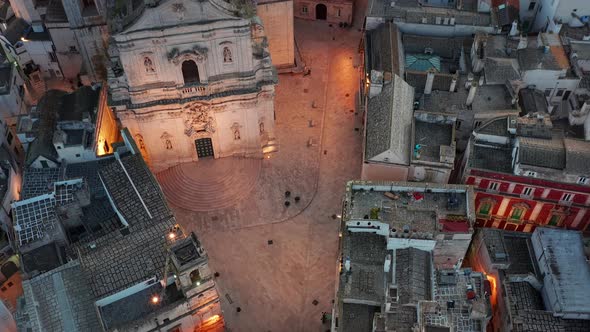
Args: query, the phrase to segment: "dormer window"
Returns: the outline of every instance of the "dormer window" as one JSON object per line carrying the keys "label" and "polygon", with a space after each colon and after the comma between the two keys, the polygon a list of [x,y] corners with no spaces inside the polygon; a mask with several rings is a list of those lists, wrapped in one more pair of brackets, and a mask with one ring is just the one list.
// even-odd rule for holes
{"label": "dormer window", "polygon": [[579,184],[585,185],[589,183],[589,179],[588,178],[584,176],[580,176],[577,181],[578,185]]}
{"label": "dormer window", "polygon": [[538,173],[537,175],[537,172],[531,171],[526,171],[525,174],[525,176],[536,177],[537,177]]}

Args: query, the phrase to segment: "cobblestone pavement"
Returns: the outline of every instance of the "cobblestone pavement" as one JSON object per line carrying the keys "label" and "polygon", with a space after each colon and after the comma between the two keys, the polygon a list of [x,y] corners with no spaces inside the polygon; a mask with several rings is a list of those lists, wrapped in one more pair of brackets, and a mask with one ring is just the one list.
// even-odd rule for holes
{"label": "cobblestone pavement", "polygon": [[[184,227],[197,233],[209,254],[211,268],[220,274],[217,280],[228,331],[324,331],[330,328],[321,324],[321,313],[331,310],[337,272],[338,220],[331,217],[340,213],[343,192],[346,181],[360,177],[361,148],[361,115],[354,112],[360,74],[353,66],[361,34],[357,30],[329,27],[327,22],[295,21],[297,39],[305,61],[312,71],[310,76],[292,75],[280,75],[276,99],[277,129],[281,145],[280,153],[263,163],[258,183],[267,187],[256,187],[252,195],[232,208],[202,213],[192,212],[173,206],[177,218]],[[284,208],[284,190],[290,190],[293,195],[301,193],[301,202]],[[306,145],[310,137],[317,137],[319,145],[314,150]],[[310,118],[315,121],[315,127],[308,127]]]}

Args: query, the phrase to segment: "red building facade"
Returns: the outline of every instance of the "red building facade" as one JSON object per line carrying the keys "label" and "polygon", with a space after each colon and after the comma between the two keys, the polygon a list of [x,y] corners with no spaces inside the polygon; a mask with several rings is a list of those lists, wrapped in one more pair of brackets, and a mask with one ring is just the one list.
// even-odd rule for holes
{"label": "red building facade", "polygon": [[[474,132],[466,152],[461,174],[462,183],[475,186],[476,227],[489,227],[513,231],[532,232],[538,226],[554,227],[578,230],[590,235],[590,142],[566,137],[552,130],[545,130],[550,121],[544,121],[542,129],[533,132],[534,136],[519,135],[517,130],[510,130],[510,123],[516,123],[520,126],[524,122],[533,122],[528,119],[517,119],[504,117],[489,121]],[[537,119],[536,124],[542,122]]]}
{"label": "red building facade", "polygon": [[513,231],[532,232],[536,226],[551,226],[578,230],[590,233],[590,187],[581,185],[559,183],[541,179],[524,177],[481,170],[471,169],[465,177],[465,184],[473,185],[475,190],[475,203],[477,216],[476,227],[490,227]]}

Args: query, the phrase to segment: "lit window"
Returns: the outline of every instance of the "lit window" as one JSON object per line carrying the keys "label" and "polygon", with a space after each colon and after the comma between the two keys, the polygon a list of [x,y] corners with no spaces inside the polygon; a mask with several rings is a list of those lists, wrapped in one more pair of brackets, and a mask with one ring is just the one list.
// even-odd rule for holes
{"label": "lit window", "polygon": [[490,215],[491,212],[494,204],[494,202],[490,200],[486,200],[481,202],[478,210],[478,214],[481,215],[487,216]]}
{"label": "lit window", "polygon": [[522,193],[522,195],[527,196],[531,196],[533,192],[533,188],[528,187],[524,188],[524,189]]}
{"label": "lit window", "polygon": [[524,204],[519,204],[514,206],[511,212],[509,220],[510,219],[514,221],[519,221],[523,218],[525,214],[528,209]]}
{"label": "lit window", "polygon": [[588,182],[589,182],[587,177],[583,176],[582,176],[578,178],[577,183],[580,184],[588,184]]}
{"label": "lit window", "polygon": [[493,191],[497,191],[499,187],[499,183],[495,182],[490,182],[489,187],[488,185],[488,189]]}

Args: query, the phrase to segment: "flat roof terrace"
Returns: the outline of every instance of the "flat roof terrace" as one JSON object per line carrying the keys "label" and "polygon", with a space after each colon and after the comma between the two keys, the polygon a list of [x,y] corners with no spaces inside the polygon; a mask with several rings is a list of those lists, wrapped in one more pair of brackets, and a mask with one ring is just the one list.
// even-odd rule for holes
{"label": "flat roof terrace", "polygon": [[440,232],[466,232],[470,230],[473,217],[473,210],[471,199],[472,192],[469,187],[456,185],[437,185],[417,183],[401,183],[397,182],[377,184],[359,181],[350,183],[348,187],[346,214],[344,220],[350,222],[357,220],[359,225],[365,221],[375,220],[388,224],[392,233],[413,233],[436,234]]}

